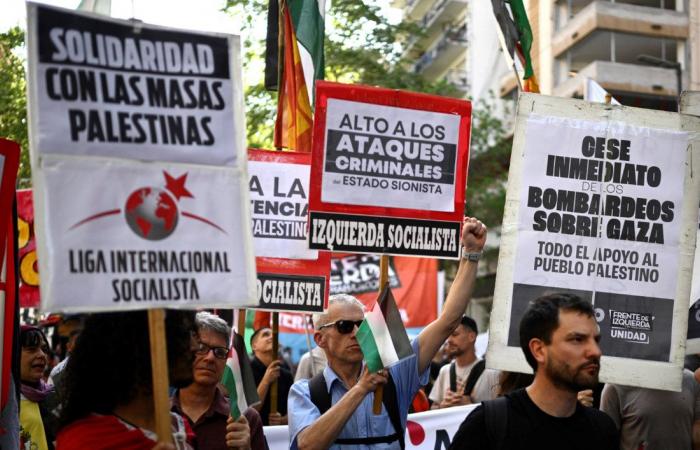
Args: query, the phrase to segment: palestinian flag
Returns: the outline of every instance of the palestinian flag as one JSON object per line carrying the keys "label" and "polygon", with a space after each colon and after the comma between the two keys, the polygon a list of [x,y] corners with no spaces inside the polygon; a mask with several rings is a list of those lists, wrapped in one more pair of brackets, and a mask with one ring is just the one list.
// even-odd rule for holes
{"label": "palestinian flag", "polygon": [[229,355],[221,382],[229,393],[230,409],[231,416],[236,420],[248,406],[259,402],[255,381],[242,337],[236,333],[232,333],[232,341],[230,346]]}
{"label": "palestinian flag", "polygon": [[[533,35],[524,5],[522,0],[492,0],[492,7],[507,48],[508,53],[512,58],[517,54],[524,67],[524,91],[531,92],[539,93],[539,87],[535,76],[530,53],[533,42]],[[510,12],[506,6],[507,2],[510,6]]]}
{"label": "palestinian flag", "polygon": [[409,341],[398,309],[390,289],[387,285],[382,291],[379,298],[370,312],[366,314],[364,319],[357,332],[356,337],[364,355],[365,361],[370,372],[376,372],[412,355],[413,351]]}

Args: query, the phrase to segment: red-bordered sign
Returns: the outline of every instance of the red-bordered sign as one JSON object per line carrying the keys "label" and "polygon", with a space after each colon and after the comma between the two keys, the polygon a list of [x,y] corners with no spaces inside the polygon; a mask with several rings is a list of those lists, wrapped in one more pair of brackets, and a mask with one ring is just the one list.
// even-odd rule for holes
{"label": "red-bordered sign", "polygon": [[311,158],[310,153],[282,152],[248,149],[249,162],[248,166],[253,236],[256,257],[258,305],[256,309],[303,312],[320,312],[326,309],[329,293],[330,271],[330,252],[307,249],[308,189]]}
{"label": "red-bordered sign", "polygon": [[20,147],[16,142],[1,138],[0,139],[0,217],[0,273],[2,270],[2,260],[5,250],[7,228],[12,216],[12,206],[14,198],[16,177],[19,166]]}
{"label": "red-bordered sign", "polygon": [[316,107],[311,176],[309,248],[353,252],[457,258],[460,250],[459,235],[463,215],[470,134],[471,105],[468,101],[387,89],[318,81],[316,85]]}

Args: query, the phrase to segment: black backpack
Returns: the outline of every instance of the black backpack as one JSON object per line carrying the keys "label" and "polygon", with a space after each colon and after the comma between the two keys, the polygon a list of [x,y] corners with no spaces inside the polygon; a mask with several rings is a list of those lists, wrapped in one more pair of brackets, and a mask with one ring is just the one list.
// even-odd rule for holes
{"label": "black backpack", "polygon": [[[396,431],[393,435],[385,436],[358,438],[341,438],[335,440],[334,444],[355,445],[368,445],[382,443],[389,443],[398,440],[402,450],[405,449],[405,432],[401,425],[401,419],[399,413],[397,394],[395,385],[391,376],[389,374],[388,381],[384,387],[383,394],[383,403],[392,424]],[[331,408],[331,396],[327,389],[326,382],[322,372],[309,379],[309,387],[311,400],[318,409],[321,415],[322,415]]]}
{"label": "black backpack", "polygon": [[[472,368],[468,376],[465,384],[464,393],[466,395],[470,395],[476,383],[481,375],[485,369],[485,358],[476,363]],[[454,392],[456,391],[456,371],[455,362],[453,361],[450,365],[449,382],[450,380],[450,390]]]}

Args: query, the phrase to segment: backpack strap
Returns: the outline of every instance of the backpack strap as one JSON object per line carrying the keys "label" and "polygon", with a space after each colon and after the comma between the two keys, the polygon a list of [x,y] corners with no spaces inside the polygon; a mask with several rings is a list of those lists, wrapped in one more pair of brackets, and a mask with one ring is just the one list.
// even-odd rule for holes
{"label": "backpack strap", "polygon": [[327,387],[323,371],[312,377],[309,381],[309,388],[311,400],[318,409],[322,416],[331,406],[331,397]]}
{"label": "backpack strap", "polygon": [[490,445],[489,450],[501,450],[505,449],[506,433],[507,433],[509,404],[508,397],[499,397],[493,400],[485,401],[482,404],[484,409],[486,433]]}
{"label": "backpack strap", "polygon": [[450,389],[452,392],[456,392],[457,387],[456,386],[456,364],[454,361],[450,363],[449,374],[449,379]]}
{"label": "backpack strap", "polygon": [[470,372],[465,384],[464,395],[470,395],[480,377],[485,369],[485,359],[482,359],[474,365]]}
{"label": "backpack strap", "polygon": [[[383,403],[395,432],[391,435],[385,436],[358,438],[342,438],[334,440],[336,444],[357,445],[369,445],[381,443],[390,443],[398,440],[402,450],[405,448],[405,432],[401,424],[401,420],[396,389],[393,379],[390,375],[384,389]],[[311,400],[318,409],[321,415],[328,411],[331,406],[331,396],[328,390],[323,372],[322,372],[309,379],[309,390]]]}

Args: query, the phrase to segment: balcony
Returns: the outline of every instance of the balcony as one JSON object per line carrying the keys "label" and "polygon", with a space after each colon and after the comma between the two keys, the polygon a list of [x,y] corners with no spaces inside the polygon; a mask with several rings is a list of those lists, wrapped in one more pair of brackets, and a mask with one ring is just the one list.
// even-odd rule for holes
{"label": "balcony", "polygon": [[429,80],[436,78],[446,71],[467,50],[467,30],[466,23],[460,27],[448,29],[435,45],[426,51],[420,58],[414,67],[415,73],[421,73]]}
{"label": "balcony", "polygon": [[467,10],[467,0],[438,0],[433,6],[416,24],[420,27],[423,32],[421,35],[417,35],[408,40],[405,47],[407,56],[413,54],[417,54],[420,49],[424,48],[430,43],[448,26],[458,20],[462,20]]}
{"label": "balcony", "polygon": [[451,69],[445,76],[445,80],[452,85],[459,91],[462,96],[466,96],[469,92],[470,86],[468,74],[467,70],[455,69]]}
{"label": "balcony", "polygon": [[[672,69],[667,69],[636,64],[620,63],[605,61],[593,61],[579,71],[575,75],[556,86],[553,90],[552,95],[566,97],[583,97],[586,79],[591,78],[595,80],[608,91],[625,92],[658,97],[677,97],[677,89],[676,72]],[[683,71],[683,86],[687,86],[687,73]]]}
{"label": "balcony", "polygon": [[421,20],[422,18],[435,2],[435,0],[405,0],[405,4],[404,9],[405,17],[409,20]]}
{"label": "balcony", "polygon": [[689,22],[687,13],[671,10],[631,4],[594,1],[583,8],[555,33],[552,42],[552,48],[553,56],[558,56],[585,39],[596,30],[606,30],[650,37],[676,39],[687,39],[689,32]]}

